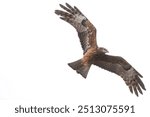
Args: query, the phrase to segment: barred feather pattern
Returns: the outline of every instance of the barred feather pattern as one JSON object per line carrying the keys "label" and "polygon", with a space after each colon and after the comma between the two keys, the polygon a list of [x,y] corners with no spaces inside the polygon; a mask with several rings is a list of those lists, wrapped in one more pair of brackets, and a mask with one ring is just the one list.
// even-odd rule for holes
{"label": "barred feather pattern", "polygon": [[129,88],[130,92],[132,93],[134,92],[138,97],[139,93],[143,94],[143,93],[141,89],[146,90],[146,89],[141,79],[140,78],[144,77],[132,67],[126,60],[121,57],[117,56],[105,55],[102,56],[95,57],[94,61],[93,59],[93,64],[102,68],[109,71],[114,73],[120,76],[124,80],[126,84]]}
{"label": "barred feather pattern", "polygon": [[84,52],[85,54],[86,52],[89,48],[97,46],[96,39],[96,31],[95,27],[91,23],[83,14],[75,5],[74,7],[70,6],[67,2],[65,6],[61,4],[60,5],[61,8],[65,10],[66,11],[59,10],[55,10],[55,12],[56,14],[62,16],[59,18],[69,23],[70,24],[77,30],[79,38],[80,38],[81,45]]}

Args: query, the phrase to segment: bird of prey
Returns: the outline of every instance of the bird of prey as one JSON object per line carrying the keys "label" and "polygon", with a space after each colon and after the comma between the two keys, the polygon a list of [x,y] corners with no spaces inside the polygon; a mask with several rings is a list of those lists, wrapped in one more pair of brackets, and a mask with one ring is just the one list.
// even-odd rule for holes
{"label": "bird of prey", "polygon": [[83,57],[75,62],[69,63],[68,64],[73,70],[77,70],[75,71],[80,74],[85,78],[86,78],[89,70],[92,64],[109,71],[114,73],[118,75],[124,80],[129,89],[132,94],[134,92],[138,97],[138,93],[144,94],[142,92],[142,88],[143,90],[147,90],[146,89],[141,79],[143,76],[136,70],[123,58],[119,56],[114,56],[106,54],[108,51],[107,49],[102,47],[98,47],[96,40],[96,29],[94,26],[80,10],[75,6],[73,7],[67,3],[64,5],[60,4],[60,7],[64,10],[55,10],[56,15],[60,15],[60,19],[61,19],[67,22],[73,26],[76,30],[78,34],[78,36],[80,40],[83,51]]}

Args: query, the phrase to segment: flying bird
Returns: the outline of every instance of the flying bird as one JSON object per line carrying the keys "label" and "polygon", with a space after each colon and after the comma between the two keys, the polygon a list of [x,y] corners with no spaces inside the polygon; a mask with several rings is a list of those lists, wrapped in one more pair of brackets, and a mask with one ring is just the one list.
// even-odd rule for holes
{"label": "flying bird", "polygon": [[142,89],[145,90],[147,90],[146,89],[141,79],[143,76],[136,70],[123,58],[119,56],[117,56],[107,55],[108,51],[106,48],[102,47],[98,47],[96,40],[96,29],[94,26],[80,10],[75,6],[73,7],[67,3],[66,2],[65,6],[61,4],[60,3],[60,7],[64,10],[55,10],[56,15],[60,15],[60,19],[61,19],[67,22],[73,26],[76,30],[78,34],[78,36],[80,40],[83,51],[83,57],[75,62],[69,63],[68,64],[73,70],[77,70],[75,71],[80,74],[85,78],[86,78],[89,70],[92,64],[109,71],[118,75],[124,80],[129,89],[132,94],[134,92],[138,97],[138,93],[139,93],[143,94]]}

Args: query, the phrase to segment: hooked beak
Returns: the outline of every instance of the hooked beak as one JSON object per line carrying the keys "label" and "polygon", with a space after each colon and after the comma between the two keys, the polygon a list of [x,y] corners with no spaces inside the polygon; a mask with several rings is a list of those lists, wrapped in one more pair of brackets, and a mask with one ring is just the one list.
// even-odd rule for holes
{"label": "hooked beak", "polygon": [[108,53],[110,52],[106,49],[105,48],[104,53]]}

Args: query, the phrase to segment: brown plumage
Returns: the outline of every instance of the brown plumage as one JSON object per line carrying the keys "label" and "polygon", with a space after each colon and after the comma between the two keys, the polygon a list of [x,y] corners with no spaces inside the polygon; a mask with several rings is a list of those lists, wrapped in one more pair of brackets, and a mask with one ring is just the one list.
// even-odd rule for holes
{"label": "brown plumage", "polygon": [[72,25],[77,31],[78,33],[78,35],[80,39],[81,45],[83,49],[83,50],[85,54],[87,50],[92,47],[97,47],[96,38],[96,30],[95,28],[90,22],[81,12],[77,7],[74,7],[74,8],[70,6],[70,5],[66,3],[66,7],[60,4],[60,7],[67,11],[68,12],[66,12],[59,10],[55,10],[55,12],[56,14],[61,16],[60,18],[65,21]]}
{"label": "brown plumage", "polygon": [[104,69],[114,73],[122,77],[132,94],[134,90],[134,92],[138,97],[138,92],[142,94],[143,94],[141,88],[144,90],[146,90],[146,89],[143,83],[140,78],[142,78],[142,75],[138,72],[124,59],[122,57],[116,56],[107,55],[108,50],[102,47],[98,47],[97,45],[96,38],[96,29],[93,25],[83,14],[76,6],[73,7],[66,3],[66,6],[60,4],[60,7],[66,11],[59,10],[55,10],[55,12],[56,14],[61,16],[60,18],[65,21],[72,25],[76,30],[78,33],[78,34],[81,44],[83,51],[83,55],[82,59],[80,59],[74,62],[68,64],[72,69],[76,70],[76,72],[80,74],[85,78],[86,78],[89,70],[92,64],[100,67]]}

